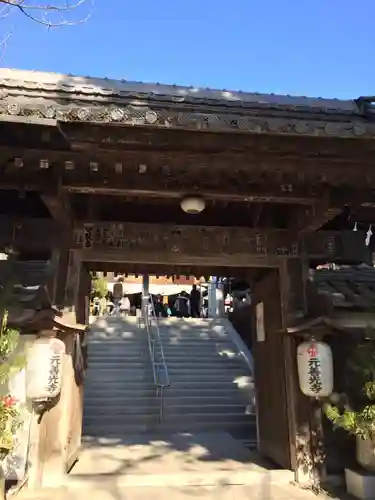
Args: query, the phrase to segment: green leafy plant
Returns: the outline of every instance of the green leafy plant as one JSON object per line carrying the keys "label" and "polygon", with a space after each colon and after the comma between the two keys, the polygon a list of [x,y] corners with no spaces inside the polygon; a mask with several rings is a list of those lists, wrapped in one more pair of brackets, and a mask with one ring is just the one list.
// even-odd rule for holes
{"label": "green leafy plant", "polygon": [[340,428],[353,435],[361,437],[363,439],[372,439],[375,429],[375,336],[373,331],[367,333],[365,342],[357,347],[352,356],[348,361],[345,379],[345,394],[340,395],[335,403],[325,403],[324,408],[325,415],[332,423],[335,428]]}
{"label": "green leafy plant", "polygon": [[0,400],[0,460],[4,459],[8,453],[12,450],[14,443],[14,436],[21,424],[19,409],[17,409],[17,400],[10,395],[5,395]]}
{"label": "green leafy plant", "polygon": [[[19,352],[18,346],[19,342],[19,332],[13,329],[8,326],[8,308],[10,305],[14,281],[14,259],[10,258],[8,262],[7,272],[0,286],[0,386],[7,391],[10,380],[24,367],[25,361],[25,355]],[[3,460],[6,455],[11,451],[14,445],[14,439],[17,429],[21,426],[20,414],[16,400],[10,394],[0,395],[0,460]]]}
{"label": "green leafy plant", "polygon": [[[24,365],[25,360],[24,355],[17,354],[17,350],[19,335],[18,330],[10,329],[7,325],[7,311],[5,311],[1,324],[0,337],[0,385],[8,386],[9,381]],[[7,395],[0,397],[0,461],[6,456],[13,447],[14,443],[14,437],[17,430],[21,424],[19,411],[17,407],[17,402],[9,393]]]}
{"label": "green leafy plant", "polygon": [[97,275],[92,277],[91,294],[93,299],[95,297],[103,298],[107,295],[108,291],[108,288],[107,283],[105,279]]}

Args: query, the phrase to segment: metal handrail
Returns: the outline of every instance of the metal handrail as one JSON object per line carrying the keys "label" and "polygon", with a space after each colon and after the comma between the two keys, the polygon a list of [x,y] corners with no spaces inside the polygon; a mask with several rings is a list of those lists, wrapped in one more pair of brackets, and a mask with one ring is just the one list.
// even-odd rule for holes
{"label": "metal handrail", "polygon": [[[170,382],[169,375],[160,333],[158,318],[156,315],[155,306],[151,295],[143,295],[142,304],[143,302],[143,312],[145,327],[147,332],[150,355],[152,365],[153,377],[157,395],[160,399],[159,414],[159,421],[163,420],[164,408],[163,392],[164,388],[170,386]],[[153,335],[151,328],[151,319],[155,319],[155,329],[156,335]],[[159,355],[159,359],[156,361],[156,354],[155,345],[158,344]],[[151,304],[152,312],[152,317],[150,318],[148,305]],[[164,372],[163,381],[160,381],[160,372]]]}

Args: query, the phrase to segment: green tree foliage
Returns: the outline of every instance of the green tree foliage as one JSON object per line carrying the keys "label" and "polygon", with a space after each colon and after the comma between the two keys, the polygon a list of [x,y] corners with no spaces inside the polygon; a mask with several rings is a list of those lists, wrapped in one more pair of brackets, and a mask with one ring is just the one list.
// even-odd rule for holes
{"label": "green tree foliage", "polygon": [[107,283],[105,279],[96,275],[97,276],[92,276],[92,281],[91,292],[92,298],[96,297],[103,298],[107,295],[108,290]]}
{"label": "green tree foliage", "polygon": [[345,394],[341,396],[338,404],[324,404],[324,410],[327,417],[332,423],[334,427],[343,429],[353,435],[359,436],[364,439],[370,439],[375,430],[375,333],[371,331],[366,334],[367,340],[357,348],[353,354],[352,358],[348,360],[345,381]]}

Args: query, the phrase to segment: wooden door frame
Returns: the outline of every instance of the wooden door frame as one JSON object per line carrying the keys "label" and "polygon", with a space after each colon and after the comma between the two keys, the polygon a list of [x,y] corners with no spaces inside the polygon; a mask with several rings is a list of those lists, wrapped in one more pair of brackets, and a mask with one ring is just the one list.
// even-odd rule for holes
{"label": "wooden door frame", "polygon": [[[279,334],[284,336],[283,349],[282,354],[284,358],[285,370],[285,389],[287,400],[287,413],[290,461],[292,469],[298,474],[298,441],[301,434],[299,415],[299,390],[296,386],[296,372],[295,368],[296,362],[292,342],[285,332],[288,325],[290,309],[288,295],[289,291],[286,282],[290,282],[288,275],[288,261],[294,260],[288,257],[270,257],[260,256],[256,259],[252,254],[247,261],[243,258],[242,262],[233,261],[229,255],[225,255],[224,258],[203,259],[203,257],[185,256],[182,260],[177,253],[172,264],[181,265],[193,265],[237,267],[252,268],[256,267],[263,268],[276,269],[279,277],[280,310],[282,321],[282,329]],[[80,261],[80,276],[85,263],[106,262],[129,262],[130,256],[118,251],[76,250],[69,250],[75,253],[71,260],[76,265]],[[149,264],[151,255],[146,256],[137,254],[130,261]],[[74,278],[77,295],[80,287],[81,278]],[[67,285],[68,287],[69,272],[68,268],[67,277]],[[257,419],[260,417],[257,409]],[[306,439],[306,432],[304,432],[304,436]],[[71,291],[74,284],[71,284]]]}

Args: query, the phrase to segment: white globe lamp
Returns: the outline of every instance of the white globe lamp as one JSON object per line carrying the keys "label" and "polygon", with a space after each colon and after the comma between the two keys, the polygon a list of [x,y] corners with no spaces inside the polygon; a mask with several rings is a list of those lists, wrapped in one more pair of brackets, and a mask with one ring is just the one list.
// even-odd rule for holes
{"label": "white globe lamp", "polygon": [[205,208],[205,203],[204,199],[197,197],[185,197],[181,202],[181,209],[186,213],[194,215],[195,214],[201,213]]}

